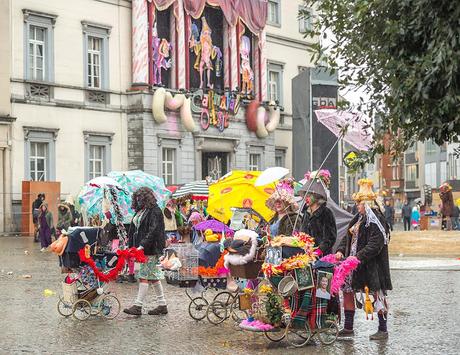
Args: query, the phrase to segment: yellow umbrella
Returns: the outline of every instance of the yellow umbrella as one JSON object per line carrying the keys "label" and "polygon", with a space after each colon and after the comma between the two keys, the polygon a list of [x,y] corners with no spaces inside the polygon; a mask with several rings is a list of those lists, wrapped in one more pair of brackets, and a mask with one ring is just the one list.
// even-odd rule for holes
{"label": "yellow umbrella", "polygon": [[456,201],[456,205],[460,207],[460,199],[459,197]]}
{"label": "yellow umbrella", "polygon": [[264,205],[266,201],[275,190],[275,183],[257,187],[254,185],[257,178],[262,172],[257,171],[232,171],[219,180],[215,183],[209,186],[209,195],[207,211],[210,215],[224,223],[228,222],[232,216],[231,208],[251,208],[257,212],[268,222],[273,217],[274,212]]}

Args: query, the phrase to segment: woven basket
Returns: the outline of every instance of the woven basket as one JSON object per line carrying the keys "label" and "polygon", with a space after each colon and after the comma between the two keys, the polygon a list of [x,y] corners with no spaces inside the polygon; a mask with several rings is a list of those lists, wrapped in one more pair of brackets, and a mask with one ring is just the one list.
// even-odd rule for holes
{"label": "woven basket", "polygon": [[239,309],[242,310],[246,310],[251,309],[252,305],[251,299],[251,295],[247,294],[240,294],[239,297]]}
{"label": "woven basket", "polygon": [[70,284],[63,282],[62,281],[63,296],[62,298],[64,302],[71,304],[72,304],[78,300],[78,293],[76,281]]}

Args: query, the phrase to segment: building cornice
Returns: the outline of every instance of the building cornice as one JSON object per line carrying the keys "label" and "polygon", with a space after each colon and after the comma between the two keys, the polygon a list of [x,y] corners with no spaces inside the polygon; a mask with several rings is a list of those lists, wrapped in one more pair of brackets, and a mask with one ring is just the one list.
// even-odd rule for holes
{"label": "building cornice", "polygon": [[47,85],[52,87],[68,89],[87,91],[87,90],[103,92],[109,94],[121,95],[125,95],[128,93],[126,92],[125,92],[110,90],[91,88],[89,88],[81,86],[72,85],[57,83],[54,82],[42,81],[26,80],[18,78],[12,78],[11,77],[10,82],[14,83],[33,84],[40,84]]}
{"label": "building cornice", "polygon": [[30,16],[34,16],[44,18],[50,19],[52,26],[54,26],[56,22],[56,17],[57,19],[58,15],[47,13],[42,12],[29,9],[22,9],[24,20],[26,22],[28,21]]}
{"label": "building cornice", "polygon": [[10,124],[16,121],[17,118],[9,115],[0,115],[0,124]]}
{"label": "building cornice", "polygon": [[58,139],[57,138],[58,133],[60,129],[58,128],[50,128],[31,126],[23,126],[24,134],[24,139],[27,141],[29,138],[29,133],[32,132],[39,132],[52,133],[53,137],[54,140]]}
{"label": "building cornice", "polygon": [[304,40],[304,41],[271,33],[267,33],[266,37],[267,41],[268,42],[277,44],[307,51],[309,44],[314,43],[314,41],[308,41]]}

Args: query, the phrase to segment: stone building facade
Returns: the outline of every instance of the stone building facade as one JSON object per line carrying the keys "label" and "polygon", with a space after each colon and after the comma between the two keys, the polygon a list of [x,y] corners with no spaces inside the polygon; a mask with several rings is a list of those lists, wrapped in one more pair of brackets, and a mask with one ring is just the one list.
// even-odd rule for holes
{"label": "stone building facade", "polygon": [[0,226],[0,232],[20,230],[22,214],[31,212],[23,209],[22,202],[23,197],[22,182],[31,180],[40,181],[59,181],[61,186],[60,196],[48,196],[50,203],[55,204],[70,195],[76,196],[82,185],[92,177],[102,175],[110,171],[127,169],[127,139],[126,92],[131,86],[130,28],[131,2],[122,0],[97,1],[93,0],[66,1],[56,0],[40,1],[32,0],[2,1],[0,41],[2,105],[2,131],[5,123],[9,124],[7,144],[9,159],[4,171],[6,186],[0,194],[4,207],[0,211],[3,215],[4,227]]}
{"label": "stone building facade", "polygon": [[[307,48],[302,32],[310,23],[296,19],[301,0],[266,0],[266,26],[262,29],[242,24],[238,27],[224,26],[224,30],[236,35],[236,29],[242,30],[251,27],[257,34],[244,33],[252,39],[251,48],[258,57],[252,57],[251,65],[256,67],[254,84],[261,106],[268,107],[268,100],[276,100],[282,109],[280,121],[275,131],[262,139],[247,129],[245,112],[251,100],[243,100],[238,114],[230,115],[228,127],[222,130],[212,126],[205,130],[200,126],[200,112],[192,107],[196,130],[188,132],[180,122],[180,112],[168,111],[168,123],[158,124],[152,117],[152,99],[157,87],[134,73],[137,65],[133,59],[139,43],[133,40],[132,25],[139,14],[139,8],[150,8],[157,0],[80,0],[76,1],[50,0],[0,0],[0,91],[11,95],[0,95],[0,173],[0,232],[19,231],[22,212],[22,181],[56,181],[61,183],[60,196],[56,197],[56,203],[71,195],[75,197],[83,184],[91,178],[116,170],[140,168],[150,173],[164,177],[168,183],[176,184],[199,179],[210,172],[216,177],[232,169],[258,170],[278,164],[292,169],[292,138],[291,79],[310,64]],[[222,85],[234,91],[242,86],[234,69]],[[239,52],[229,50],[221,53],[227,57],[223,65],[238,65]],[[168,0],[161,3],[177,3],[182,10],[182,20],[189,18],[184,6],[191,3],[187,0]],[[188,35],[183,27],[182,40],[172,43],[189,52]],[[174,85],[168,89],[174,93],[183,88],[190,97],[196,91],[186,85]],[[172,54],[173,63],[190,66],[175,50]],[[220,11],[217,0],[205,1],[208,11]],[[176,82],[188,73],[172,70],[170,82]],[[230,38],[226,31],[220,48],[228,47]],[[140,37],[147,38],[150,31],[147,27]],[[148,41],[142,49],[148,58]]]}

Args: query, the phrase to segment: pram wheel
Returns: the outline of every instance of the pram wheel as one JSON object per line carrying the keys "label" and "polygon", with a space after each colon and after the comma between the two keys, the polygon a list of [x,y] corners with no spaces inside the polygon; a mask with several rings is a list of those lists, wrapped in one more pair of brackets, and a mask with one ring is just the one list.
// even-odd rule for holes
{"label": "pram wheel", "polygon": [[220,292],[214,297],[213,302],[216,301],[220,302],[223,304],[227,307],[231,306],[231,305],[234,301],[235,296],[231,293],[227,291],[222,291],[224,292]]}
{"label": "pram wheel", "polygon": [[197,297],[192,299],[190,303],[188,308],[189,314],[191,318],[197,321],[204,319],[206,317],[206,313],[208,306],[208,302],[205,298],[201,297]]}
{"label": "pram wheel", "polygon": [[67,317],[71,316],[73,312],[73,308],[71,303],[66,302],[61,298],[60,298],[57,304],[57,308],[58,312],[61,316]]}
{"label": "pram wheel", "polygon": [[82,321],[88,319],[91,315],[92,310],[92,306],[91,303],[84,299],[80,299],[74,303],[73,306],[73,316],[77,319]]}
{"label": "pram wheel", "polygon": [[286,335],[287,330],[288,329],[279,327],[272,330],[273,331],[264,332],[265,337],[271,341],[275,342],[279,342],[283,340],[284,339]]}
{"label": "pram wheel", "polygon": [[239,297],[237,296],[235,297],[234,298],[232,305],[231,303],[230,311],[232,318],[234,321],[239,323],[240,322],[248,317],[248,315],[247,311],[243,310],[240,309]]}
{"label": "pram wheel", "polygon": [[108,319],[113,319],[117,317],[120,312],[121,307],[118,298],[112,295],[104,295],[100,301],[99,304],[99,311],[102,316]]}
{"label": "pram wheel", "polygon": [[213,301],[208,307],[206,312],[206,316],[208,320],[211,324],[217,325],[221,323],[227,319],[228,315],[227,307],[225,304],[220,301]]}
{"label": "pram wheel", "polygon": [[336,322],[335,321],[327,320],[325,323],[325,327],[318,329],[317,334],[319,339],[322,344],[327,345],[333,344],[336,340],[338,336],[339,330]]}
{"label": "pram wheel", "polygon": [[312,335],[311,330],[308,324],[307,320],[304,325],[304,326],[296,328],[291,326],[293,325],[289,325],[289,327],[286,332],[287,340],[292,346],[297,347],[301,347],[307,344],[311,338]]}

